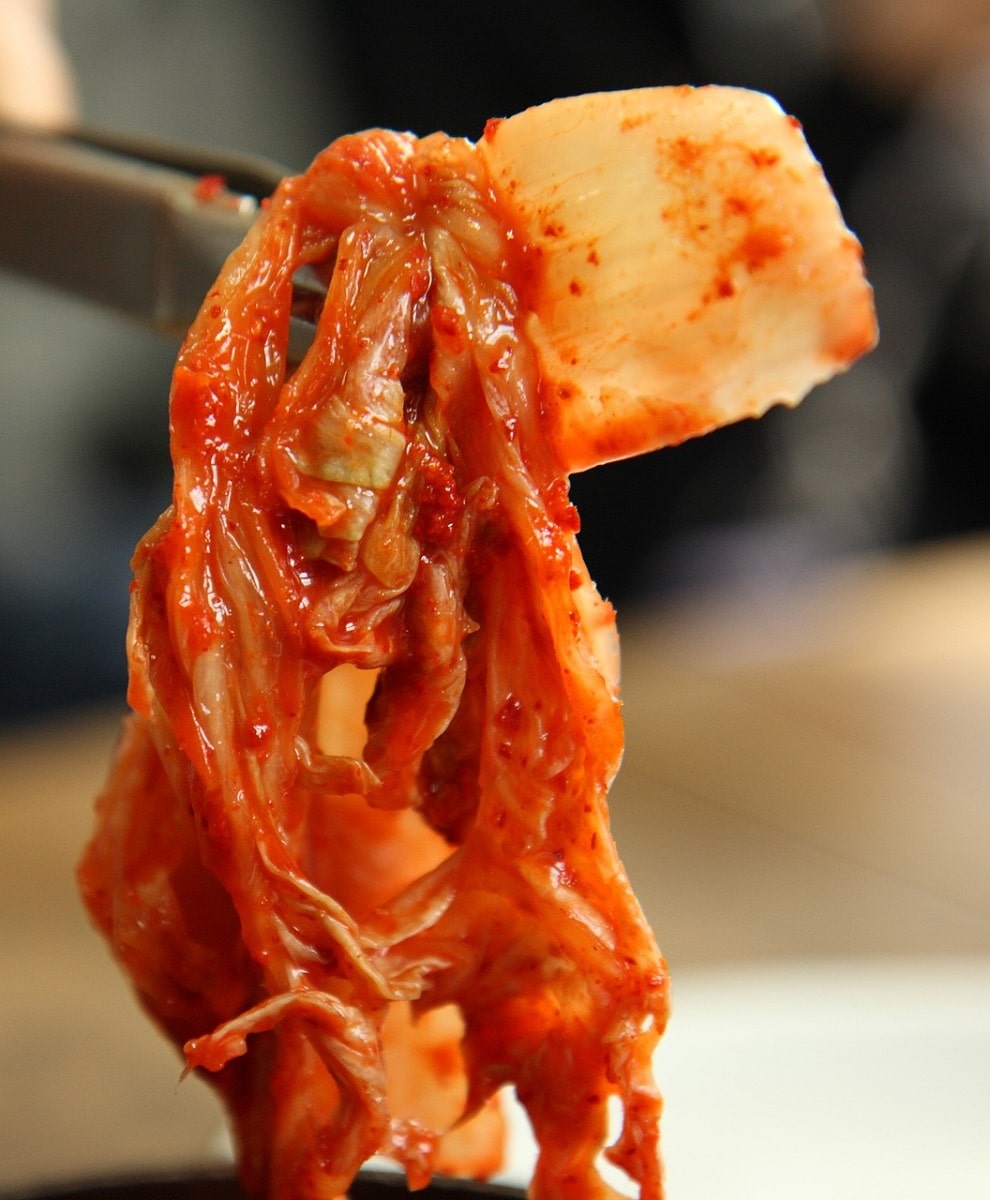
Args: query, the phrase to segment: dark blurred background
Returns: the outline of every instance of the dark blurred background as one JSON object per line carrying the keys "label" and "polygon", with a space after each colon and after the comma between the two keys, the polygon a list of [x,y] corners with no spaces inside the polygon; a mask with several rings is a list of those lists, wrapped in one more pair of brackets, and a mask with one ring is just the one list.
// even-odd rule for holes
{"label": "dark blurred background", "polygon": [[[865,249],[881,320],[881,348],[853,372],[817,391],[795,412],[780,410],[695,442],[574,477],[585,553],[601,591],[628,612],[690,587],[782,588],[822,562],[985,529],[990,514],[984,468],[990,423],[986,400],[990,345],[990,1],[968,0],[600,0],[348,4],[289,0],[64,0],[57,8],[61,35],[75,68],[80,113],[88,122],[260,152],[298,170],[340,133],[374,125],[478,137],[486,120],[564,94],[644,85],[720,82],[769,90],[801,123]],[[0,278],[0,721],[11,722],[87,700],[122,695],[129,554],[169,498],[166,395],[176,346],[8,276]]]}

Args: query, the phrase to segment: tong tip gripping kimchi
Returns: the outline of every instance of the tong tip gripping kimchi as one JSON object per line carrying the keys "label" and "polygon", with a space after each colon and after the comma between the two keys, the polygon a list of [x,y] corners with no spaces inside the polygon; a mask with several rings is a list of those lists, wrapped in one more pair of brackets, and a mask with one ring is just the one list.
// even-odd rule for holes
{"label": "tong tip gripping kimchi", "polygon": [[[215,1083],[232,1113],[241,1177],[251,1194],[297,1200],[342,1195],[370,1155],[390,1154],[418,1187],[435,1171],[485,1176],[499,1167],[504,1135],[497,1094],[513,1085],[540,1146],[530,1194],[542,1198],[609,1196],[599,1168],[614,1105],[622,1122],[605,1155],[651,1200],[661,1197],[660,1102],[651,1064],[670,1004],[667,969],[630,888],[608,829],[607,793],[623,752],[614,617],[583,565],[566,476],[595,462],[655,447],[799,397],[868,348],[876,333],[858,248],[794,124],[767,98],[729,89],[659,89],[562,100],[490,125],[478,142],[373,131],[334,142],[303,175],[284,180],[206,297],[178,357],[171,398],[174,502],[136,549],[129,643],[132,710],[79,874],[87,903],[153,1017]],[[325,290],[308,352],[291,364],[288,333],[302,269]]]}

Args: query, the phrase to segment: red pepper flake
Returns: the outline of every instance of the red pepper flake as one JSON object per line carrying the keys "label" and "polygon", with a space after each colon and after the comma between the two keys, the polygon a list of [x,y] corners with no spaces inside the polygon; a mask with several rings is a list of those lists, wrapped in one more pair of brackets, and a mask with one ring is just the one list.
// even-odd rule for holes
{"label": "red pepper flake", "polygon": [[780,158],[780,154],[776,150],[769,148],[759,148],[750,150],[750,156],[752,161],[756,167],[761,168],[773,166],[779,162]]}
{"label": "red pepper flake", "polygon": [[735,256],[751,274],[762,268],[770,261],[783,255],[789,246],[792,240],[786,232],[772,227],[764,227],[750,229],[735,251]]}
{"label": "red pepper flake", "polygon": [[205,174],[200,177],[194,188],[194,196],[199,202],[208,203],[216,201],[226,190],[226,178],[219,174]]}
{"label": "red pepper flake", "polygon": [[729,195],[723,200],[724,208],[727,215],[743,215],[751,213],[753,206],[750,200],[738,195]]}
{"label": "red pepper flake", "polygon": [[702,154],[701,148],[695,139],[688,137],[679,137],[673,143],[673,159],[676,166],[681,169],[688,170],[695,166]]}
{"label": "red pepper flake", "polygon": [[511,732],[517,732],[521,728],[523,715],[523,708],[521,700],[515,694],[510,694],[505,701],[495,712],[495,721],[503,728]]}
{"label": "red pepper flake", "polygon": [[568,485],[566,479],[558,477],[552,481],[545,491],[544,497],[548,515],[558,527],[576,533],[580,527],[580,520],[578,512],[574,505],[570,502]]}
{"label": "red pepper flake", "polygon": [[435,336],[445,351],[451,354],[458,354],[464,351],[466,343],[465,333],[461,316],[453,307],[438,303],[433,306],[430,312],[430,320]]}
{"label": "red pepper flake", "polygon": [[492,118],[487,121],[484,128],[483,136],[486,141],[492,141],[496,135],[500,126],[503,122],[504,118]]}
{"label": "red pepper flake", "polygon": [[463,497],[458,486],[453,466],[420,446],[413,449],[419,460],[416,484],[419,509],[414,525],[414,534],[424,544],[434,546],[448,544],[455,535],[458,517],[464,506]]}

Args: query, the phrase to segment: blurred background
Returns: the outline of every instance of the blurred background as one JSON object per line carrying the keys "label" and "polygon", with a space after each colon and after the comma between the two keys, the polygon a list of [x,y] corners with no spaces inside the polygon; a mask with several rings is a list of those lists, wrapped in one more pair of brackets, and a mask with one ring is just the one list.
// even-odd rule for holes
{"label": "blurred background", "polygon": [[[300,170],[335,135],[373,125],[478,136],[486,120],[562,94],[652,84],[716,81],[766,89],[800,119],[864,248],[881,318],[882,347],[851,374],[814,394],[796,413],[778,412],[688,445],[574,478],[585,552],[601,590],[627,612],[701,582],[739,588],[785,584],[824,560],[986,528],[989,511],[984,466],[990,423],[986,398],[990,332],[990,241],[990,6],[983,0],[948,0],[935,8],[921,0],[554,0],[478,5],[439,0],[429,4],[238,0],[3,0],[0,10],[47,7],[72,66],[78,113],[88,122],[259,152]],[[5,275],[0,295],[0,722],[121,692],[129,551],[169,499],[166,396],[175,347],[109,316]]]}

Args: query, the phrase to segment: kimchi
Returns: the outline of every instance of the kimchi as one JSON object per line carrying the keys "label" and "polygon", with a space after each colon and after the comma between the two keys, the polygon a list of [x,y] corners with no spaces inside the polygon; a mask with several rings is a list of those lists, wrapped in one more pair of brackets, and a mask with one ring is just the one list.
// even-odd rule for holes
{"label": "kimchi", "polygon": [[[628,882],[609,831],[607,797],[623,747],[614,616],[583,565],[567,475],[608,458],[653,448],[800,396],[870,347],[876,330],[858,251],[796,126],[765,98],[729,89],[656,89],[560,101],[490,125],[479,142],[374,131],[336,141],[300,176],[285,180],[206,298],[175,365],[170,407],[174,502],[136,548],[128,643],[131,710],[79,874],[85,901],[149,1013],[220,1092],[230,1113],[241,1179],[251,1196],[287,1200],[340,1197],[369,1156],[390,1155],[418,1188],[437,1171],[484,1177],[499,1168],[504,1138],[498,1095],[511,1086],[529,1118],[539,1150],[530,1191],[533,1198],[607,1196],[602,1153],[650,1200],[663,1194],[654,1050],[669,1015],[668,971]],[[304,272],[321,292],[312,343],[298,363],[289,356],[289,327]]]}

